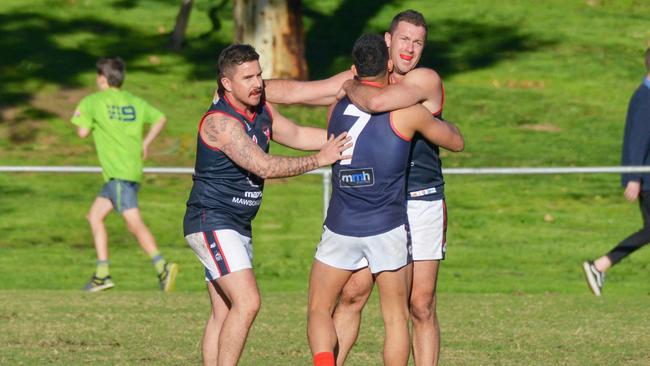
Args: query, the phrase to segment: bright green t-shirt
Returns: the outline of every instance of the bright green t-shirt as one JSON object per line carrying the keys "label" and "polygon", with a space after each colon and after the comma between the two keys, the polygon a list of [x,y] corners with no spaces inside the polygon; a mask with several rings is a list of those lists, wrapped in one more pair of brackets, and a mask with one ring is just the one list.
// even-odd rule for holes
{"label": "bright green t-shirt", "polygon": [[142,139],[144,123],[154,123],[164,117],[163,113],[140,98],[128,92],[114,88],[109,88],[84,97],[78,105],[71,120],[74,125],[91,129],[100,163],[102,167],[104,180],[107,181],[112,178],[137,182],[141,182],[143,174],[142,149]]}

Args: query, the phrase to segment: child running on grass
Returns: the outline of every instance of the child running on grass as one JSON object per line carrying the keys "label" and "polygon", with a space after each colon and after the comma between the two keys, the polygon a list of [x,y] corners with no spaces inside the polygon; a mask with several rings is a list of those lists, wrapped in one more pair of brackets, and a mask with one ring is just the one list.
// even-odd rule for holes
{"label": "child running on grass", "polygon": [[[120,89],[125,77],[125,63],[120,57],[98,59],[96,81],[99,91],[83,98],[77,107],[71,121],[77,128],[78,135],[83,138],[93,134],[96,149],[103,173],[105,183],[88,212],[87,217],[92,231],[97,256],[96,269],[91,279],[81,290],[91,292],[103,291],[114,287],[109,271],[108,240],[104,219],[113,210],[121,214],[127,225],[128,230],[134,235],[145,252],[149,255],[157,272],[161,290],[166,292],[173,291],[178,270],[177,264],[165,261],[156,244],[154,237],[143,221],[138,206],[137,195],[143,176],[143,159],[147,158],[149,146],[167,124],[165,115],[142,99]],[[143,141],[143,128],[145,123],[153,124]]]}

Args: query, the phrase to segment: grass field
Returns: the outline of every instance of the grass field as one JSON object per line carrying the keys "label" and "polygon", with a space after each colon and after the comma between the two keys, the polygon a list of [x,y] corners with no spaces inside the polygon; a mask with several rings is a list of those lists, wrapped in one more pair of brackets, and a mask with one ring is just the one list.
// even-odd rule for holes
{"label": "grass field", "polygon": [[[444,155],[445,167],[618,165],[627,100],[644,75],[642,54],[650,41],[650,5],[640,1],[435,1],[396,1],[304,0],[307,55],[311,78],[323,77],[348,67],[351,44],[363,31],[382,31],[396,11],[411,7],[422,11],[431,25],[423,63],[438,70],[446,82],[446,117],[459,125],[466,139],[466,152]],[[448,253],[440,275],[439,302],[443,341],[441,362],[446,365],[650,365],[650,309],[650,250],[643,249],[609,272],[602,300],[589,295],[580,270],[580,261],[603,253],[641,224],[637,207],[623,201],[618,175],[504,176],[448,176],[446,189],[449,210]],[[92,297],[77,291],[93,272],[94,252],[84,215],[101,184],[100,175],[0,174],[0,365],[184,365],[200,363],[200,336],[208,308],[200,266],[183,241],[181,223],[191,182],[190,176],[147,175],[140,197],[142,211],[165,255],[181,264],[177,294],[160,295],[153,269],[117,216],[108,219],[114,291]],[[125,88],[151,101],[166,112],[171,122],[155,145],[149,166],[192,166],[197,122],[213,94],[215,56],[233,38],[230,2],[197,0],[191,17],[186,48],[176,54],[165,47],[178,8],[177,0],[120,0],[96,2],[84,0],[5,0],[0,3],[0,45],[5,51],[0,59],[0,165],[97,165],[91,141],[78,139],[67,121],[79,99],[94,89],[94,59],[106,54],[120,54],[129,63]],[[306,284],[311,259],[321,231],[321,178],[308,176],[268,182],[261,211],[254,224],[255,264],[263,298],[263,310],[254,325],[242,365],[309,365],[309,352],[305,335]],[[382,326],[375,297],[365,313],[361,337],[349,360],[349,365],[380,365]],[[304,124],[324,126],[325,112],[320,109],[282,106],[281,111]],[[221,27],[215,32],[207,14],[215,6]],[[287,149],[274,145],[273,153],[294,154]]]}
{"label": "grass field", "polygon": [[[3,305],[0,361],[4,365],[40,365],[47,364],[70,365],[132,365],[136,364],[169,365],[199,364],[201,324],[204,320],[206,295],[198,292],[165,295],[144,291],[118,291],[91,296],[71,291],[12,291],[0,292]],[[450,365],[647,365],[650,360],[647,351],[647,319],[640,321],[624,314],[632,312],[642,315],[647,307],[647,298],[627,295],[596,301],[584,294],[577,295],[539,294],[532,295],[443,293],[440,298],[440,315],[443,320],[444,340],[443,363]],[[253,328],[241,365],[307,365],[311,362],[305,335],[306,297],[304,293],[273,291],[263,293],[265,303]],[[382,328],[377,299],[373,299],[366,310],[358,343],[347,364],[353,365],[381,365]]]}

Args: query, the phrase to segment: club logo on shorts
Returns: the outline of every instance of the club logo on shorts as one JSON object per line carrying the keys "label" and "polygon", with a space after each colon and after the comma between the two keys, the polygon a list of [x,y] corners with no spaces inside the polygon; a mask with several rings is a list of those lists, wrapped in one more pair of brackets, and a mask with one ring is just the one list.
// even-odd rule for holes
{"label": "club logo on shorts", "polygon": [[374,173],[373,168],[364,168],[358,169],[339,170],[339,182],[341,188],[353,188],[370,186],[374,185]]}

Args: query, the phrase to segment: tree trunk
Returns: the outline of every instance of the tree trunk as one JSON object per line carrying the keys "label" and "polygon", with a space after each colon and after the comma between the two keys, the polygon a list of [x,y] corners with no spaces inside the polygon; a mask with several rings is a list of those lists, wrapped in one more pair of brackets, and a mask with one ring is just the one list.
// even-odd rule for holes
{"label": "tree trunk", "polygon": [[307,66],[304,55],[304,41],[301,6],[301,0],[235,0],[234,7],[234,14],[236,30],[235,42],[251,44],[260,55],[260,63],[262,67],[264,78],[288,78],[306,80],[308,76]]}
{"label": "tree trunk", "polygon": [[185,35],[191,11],[193,4],[193,0],[182,0],[181,5],[176,21],[174,29],[171,36],[170,45],[171,49],[178,51],[182,48],[185,39]]}

